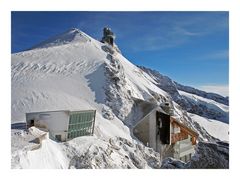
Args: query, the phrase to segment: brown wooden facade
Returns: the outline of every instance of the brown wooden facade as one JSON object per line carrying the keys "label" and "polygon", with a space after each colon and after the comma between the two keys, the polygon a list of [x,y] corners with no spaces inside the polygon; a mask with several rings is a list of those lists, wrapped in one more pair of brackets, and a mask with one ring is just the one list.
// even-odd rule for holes
{"label": "brown wooden facade", "polygon": [[175,119],[172,116],[170,119],[171,124],[173,128],[180,128],[180,132],[176,133],[172,132],[171,135],[171,143],[173,144],[177,142],[178,141],[180,141],[188,138],[190,134],[192,143],[194,146],[196,143],[196,142],[198,135],[197,133],[188,127],[183,124],[179,122]]}

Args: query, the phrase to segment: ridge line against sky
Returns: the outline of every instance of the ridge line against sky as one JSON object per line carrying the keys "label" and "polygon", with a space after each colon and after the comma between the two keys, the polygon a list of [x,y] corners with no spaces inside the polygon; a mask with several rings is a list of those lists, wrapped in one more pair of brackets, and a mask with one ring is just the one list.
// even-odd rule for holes
{"label": "ridge line against sky", "polygon": [[73,27],[78,28],[96,39],[101,39],[103,26],[110,26],[117,37],[116,42],[125,57],[135,64],[145,66],[154,69],[180,83],[197,87],[204,87],[211,86],[213,91],[215,86],[219,90],[225,85],[225,96],[228,88],[228,68],[229,64],[228,57],[228,12],[217,12],[212,12],[12,12],[12,52],[17,52],[31,47],[48,38],[63,32]]}

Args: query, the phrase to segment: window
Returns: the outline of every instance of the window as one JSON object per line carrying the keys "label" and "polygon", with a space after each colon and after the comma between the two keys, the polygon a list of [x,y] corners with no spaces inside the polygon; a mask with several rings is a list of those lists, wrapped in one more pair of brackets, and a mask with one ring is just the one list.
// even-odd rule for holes
{"label": "window", "polygon": [[86,135],[90,135],[93,133],[94,123],[95,111],[89,111],[85,112],[74,112],[70,114],[69,126],[68,131],[68,138],[73,138]]}

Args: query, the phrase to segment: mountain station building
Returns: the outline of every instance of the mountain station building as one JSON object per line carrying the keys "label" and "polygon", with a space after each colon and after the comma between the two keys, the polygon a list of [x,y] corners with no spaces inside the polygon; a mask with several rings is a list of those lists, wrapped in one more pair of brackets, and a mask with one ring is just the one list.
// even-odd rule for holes
{"label": "mountain station building", "polygon": [[179,159],[185,162],[189,161],[191,157],[195,151],[194,146],[195,148],[197,137],[198,139],[198,134],[193,130],[177,120],[173,117],[165,112],[161,107],[157,107],[152,110],[146,115],[134,126],[133,131],[133,135],[139,139],[143,144],[152,148],[156,151],[160,153],[161,159],[162,160],[167,157],[172,157],[176,159]]}
{"label": "mountain station building", "polygon": [[34,126],[40,129],[42,129],[49,132],[49,137],[54,140],[59,141],[66,141],[76,137],[89,135],[93,135],[95,122],[96,110],[88,110],[74,111],[64,110],[60,110],[58,111],[54,111],[36,112],[26,113],[26,120],[27,128]]}

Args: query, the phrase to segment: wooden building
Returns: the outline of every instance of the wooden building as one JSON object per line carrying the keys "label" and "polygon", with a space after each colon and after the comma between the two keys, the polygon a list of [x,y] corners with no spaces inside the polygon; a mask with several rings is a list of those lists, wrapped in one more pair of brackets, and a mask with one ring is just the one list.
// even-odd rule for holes
{"label": "wooden building", "polygon": [[147,146],[152,147],[156,151],[160,153],[162,159],[168,157],[172,157],[187,162],[191,157],[194,153],[194,147],[196,143],[198,135],[196,132],[168,114],[166,114],[161,107],[157,107],[152,110],[137,123],[133,129],[133,135],[141,141]]}

